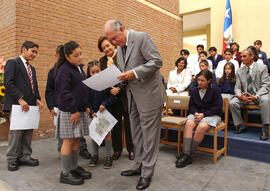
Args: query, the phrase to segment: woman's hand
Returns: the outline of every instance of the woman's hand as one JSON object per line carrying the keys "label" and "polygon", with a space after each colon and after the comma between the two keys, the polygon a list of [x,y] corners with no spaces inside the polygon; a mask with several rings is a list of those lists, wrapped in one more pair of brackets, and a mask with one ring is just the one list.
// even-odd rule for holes
{"label": "woman's hand", "polygon": [[197,113],[197,111],[194,115],[195,117],[195,119],[198,123],[200,121],[204,118],[204,114],[202,113]]}
{"label": "woman's hand", "polygon": [[104,111],[105,109],[106,108],[102,105],[101,104],[99,109],[100,113]]}
{"label": "woman's hand", "polygon": [[80,119],[79,118],[80,114],[81,113],[77,112],[73,114],[71,114],[71,122],[73,125],[77,125],[78,124]]}
{"label": "woman's hand", "polygon": [[57,116],[57,114],[53,108],[50,112],[52,116]]}
{"label": "woman's hand", "polygon": [[93,119],[95,117],[97,117],[96,113],[93,113],[92,115]]}
{"label": "woman's hand", "polygon": [[110,94],[114,96],[116,95],[120,92],[120,88],[118,87],[112,87],[111,91],[110,89]]}
{"label": "woman's hand", "polygon": [[177,92],[176,88],[172,87],[170,88],[169,88],[173,93],[177,93]]}

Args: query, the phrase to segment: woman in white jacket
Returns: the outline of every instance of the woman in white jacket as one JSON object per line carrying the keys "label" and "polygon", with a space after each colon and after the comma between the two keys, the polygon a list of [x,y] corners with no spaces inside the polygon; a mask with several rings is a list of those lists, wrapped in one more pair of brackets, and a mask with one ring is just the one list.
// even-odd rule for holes
{"label": "woman in white jacket", "polygon": [[177,59],[175,63],[176,69],[171,71],[169,75],[169,77],[167,85],[167,89],[166,91],[168,96],[171,95],[176,95],[186,90],[190,84],[192,79],[192,75],[190,71],[186,68],[187,66],[187,61],[185,58],[181,57]]}

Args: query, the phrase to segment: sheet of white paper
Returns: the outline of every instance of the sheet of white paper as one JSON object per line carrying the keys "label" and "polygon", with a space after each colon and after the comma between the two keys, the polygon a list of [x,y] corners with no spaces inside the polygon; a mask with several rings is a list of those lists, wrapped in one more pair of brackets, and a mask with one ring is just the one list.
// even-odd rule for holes
{"label": "sheet of white paper", "polygon": [[54,110],[57,114],[58,115],[54,116],[54,126],[56,127],[58,123],[59,109],[55,107],[54,106]]}
{"label": "sheet of white paper", "polygon": [[21,130],[34,129],[38,129],[39,122],[40,118],[40,114],[39,107],[37,106],[29,106],[29,111],[27,112],[23,112],[21,106],[19,105],[12,105],[12,110],[10,124],[10,130]]}
{"label": "sheet of white paper", "polygon": [[119,69],[114,65],[113,65],[85,80],[83,81],[82,82],[92,89],[99,91],[101,91],[105,89],[113,86],[121,82],[121,81],[116,78],[121,74],[121,73]]}
{"label": "sheet of white paper", "polygon": [[101,144],[105,137],[112,129],[117,122],[117,121],[111,114],[111,113],[106,110],[105,109],[102,113],[98,112],[97,115],[97,117],[94,117],[89,126],[90,137],[99,145]]}

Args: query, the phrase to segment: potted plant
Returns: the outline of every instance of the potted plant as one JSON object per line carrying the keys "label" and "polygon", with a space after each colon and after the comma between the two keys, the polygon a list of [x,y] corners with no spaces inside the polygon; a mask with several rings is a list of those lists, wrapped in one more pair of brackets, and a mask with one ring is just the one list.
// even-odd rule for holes
{"label": "potted plant", "polygon": [[1,124],[0,133],[0,137],[7,139],[8,135],[9,127],[9,115],[7,113],[3,112],[3,107],[5,91],[4,82],[4,66],[6,62],[5,59],[0,57],[0,126]]}

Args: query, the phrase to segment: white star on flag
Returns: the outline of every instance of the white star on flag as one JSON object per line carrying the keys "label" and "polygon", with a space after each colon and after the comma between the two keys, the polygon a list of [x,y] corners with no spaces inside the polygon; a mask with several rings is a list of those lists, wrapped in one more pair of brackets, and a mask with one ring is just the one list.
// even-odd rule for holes
{"label": "white star on flag", "polygon": [[228,17],[226,18],[230,18],[229,13],[230,9],[231,8],[227,9],[225,14],[225,18]]}

